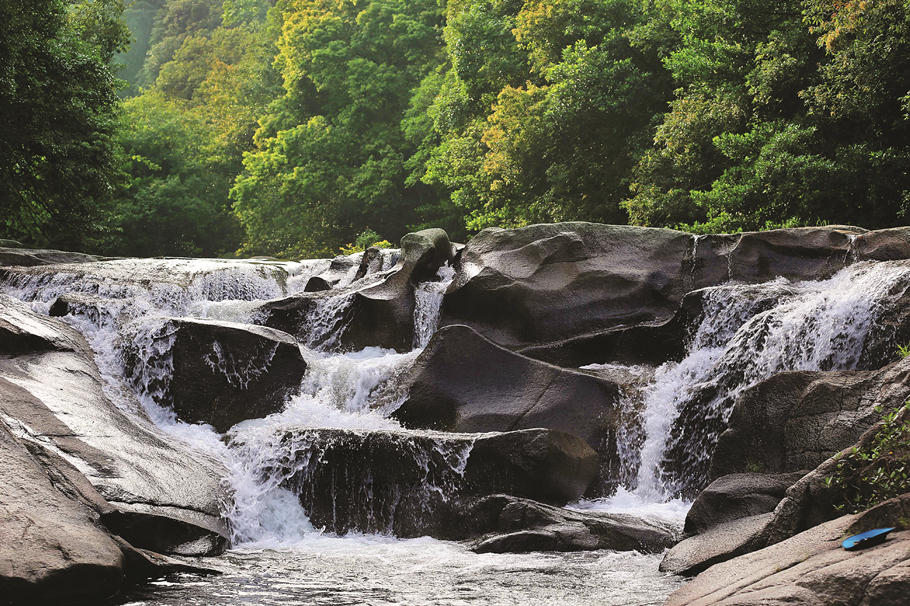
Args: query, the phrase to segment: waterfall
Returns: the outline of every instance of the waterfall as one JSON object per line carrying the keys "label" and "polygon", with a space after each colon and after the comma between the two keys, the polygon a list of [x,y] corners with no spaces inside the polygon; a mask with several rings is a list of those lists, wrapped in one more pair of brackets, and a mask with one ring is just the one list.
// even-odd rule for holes
{"label": "waterfall", "polygon": [[429,281],[421,283],[415,288],[414,339],[413,345],[416,350],[425,348],[438,326],[444,294],[454,279],[455,269],[445,264],[437,272],[438,281]]}
{"label": "waterfall", "polygon": [[725,428],[735,402],[744,391],[775,373],[788,370],[845,370],[858,368],[869,336],[876,327],[876,319],[889,301],[896,300],[910,285],[910,269],[904,263],[861,263],[849,266],[828,280],[790,283],[783,279],[759,285],[725,285],[702,290],[703,312],[683,361],[665,364],[656,370],[654,383],[645,390],[645,439],[642,449],[636,491],[657,501],[673,495],[695,493],[704,486],[711,455],[720,432]]}
{"label": "waterfall", "polygon": [[[444,444],[427,433],[406,432],[389,416],[405,398],[398,377],[409,371],[438,326],[443,298],[456,273],[450,266],[441,267],[435,279],[415,288],[414,349],[406,354],[374,347],[355,352],[333,353],[355,295],[320,293],[310,310],[300,348],[307,367],[299,389],[278,413],[234,426],[226,442],[209,427],[186,425],[159,404],[172,370],[170,322],[178,317],[252,323],[261,301],[297,292],[311,276],[325,270],[326,262],[300,264],[156,259],[101,262],[57,267],[52,274],[37,268],[18,268],[4,275],[3,290],[46,314],[59,296],[68,299],[71,313],[65,318],[83,332],[92,346],[109,396],[118,406],[135,413],[137,395],[147,415],[168,432],[220,458],[229,468],[234,501],[229,514],[237,542],[273,545],[291,543],[324,531],[345,532],[352,528],[386,533],[400,523],[401,499],[389,486],[380,486],[361,463],[342,455],[342,446],[398,457],[422,486],[421,499],[447,498],[471,448]],[[607,365],[585,367],[620,385],[615,442],[621,463],[616,473],[624,486],[642,500],[656,502],[701,488],[718,434],[725,427],[734,403],[744,390],[782,370],[834,370],[860,367],[881,310],[907,289],[910,270],[905,262],[855,263],[828,280],[792,283],[782,278],[758,285],[727,284],[689,293],[701,305],[701,314],[689,337],[686,356],[656,369]],[[367,517],[356,520],[355,507],[313,524],[308,503],[316,497],[315,485],[334,486],[361,502]],[[241,387],[261,369],[228,359],[216,341],[205,359]],[[374,278],[395,260],[394,253],[384,254]],[[328,443],[315,439],[330,429],[339,431]],[[365,480],[359,488],[350,483],[357,474]]]}

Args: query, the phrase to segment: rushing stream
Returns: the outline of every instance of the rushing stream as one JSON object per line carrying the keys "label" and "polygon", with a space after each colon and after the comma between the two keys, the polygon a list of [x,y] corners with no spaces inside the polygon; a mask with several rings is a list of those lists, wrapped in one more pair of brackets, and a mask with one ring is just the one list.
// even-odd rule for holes
{"label": "rushing stream", "polygon": [[[185,575],[157,582],[118,598],[117,604],[177,605],[200,604],[554,604],[660,604],[683,580],[657,572],[660,555],[631,552],[535,553],[523,555],[474,554],[459,544],[429,539],[395,539],[387,533],[335,535],[311,524],[296,496],[281,486],[288,480],[276,471],[288,445],[276,438],[279,428],[331,428],[364,431],[403,431],[389,415],[406,396],[397,390],[395,377],[411,365],[437,327],[444,290],[455,271],[443,266],[436,282],[421,283],[416,294],[414,350],[406,354],[377,348],[342,354],[332,351],[351,296],[327,297],[316,306],[300,343],[308,368],[300,390],[278,414],[234,426],[226,439],[207,426],[187,425],[155,403],[155,390],[168,379],[168,341],[159,334],[168,318],[185,317],[255,324],[257,303],[302,291],[308,278],[325,270],[328,262],[274,263],[249,261],[131,260],[72,266],[65,272],[11,274],[1,288],[44,314],[60,294],[92,296],[96,311],[65,317],[82,331],[94,349],[109,398],[126,410],[129,406],[125,393],[134,389],[150,417],[169,434],[224,461],[235,500],[229,512],[234,548],[222,557],[196,561],[223,574],[216,576]],[[735,400],[746,388],[784,369],[853,369],[861,363],[866,336],[875,329],[878,310],[910,272],[905,264],[858,263],[825,281],[792,284],[782,279],[760,285],[723,285],[702,292],[703,315],[692,334],[685,358],[656,368],[594,365],[589,370],[626,376],[618,440],[624,486],[612,498],[576,503],[569,507],[613,511],[661,518],[681,527],[688,504],[675,498],[695,477],[703,476],[720,427],[726,423]],[[427,490],[444,492],[446,474],[459,474],[471,445],[438,451],[437,472],[427,476]],[[697,404],[699,417],[711,421],[694,432],[672,431],[673,423]],[[148,362],[129,379],[124,372],[124,340]],[[233,369],[239,382],[260,371],[256,368]],[[377,271],[387,271],[396,254],[389,251]],[[306,477],[308,457],[319,457],[315,449],[295,469]],[[667,459],[682,461],[682,472],[669,469]],[[410,432],[411,436],[432,440],[432,433]],[[228,364],[216,356],[211,364]]]}

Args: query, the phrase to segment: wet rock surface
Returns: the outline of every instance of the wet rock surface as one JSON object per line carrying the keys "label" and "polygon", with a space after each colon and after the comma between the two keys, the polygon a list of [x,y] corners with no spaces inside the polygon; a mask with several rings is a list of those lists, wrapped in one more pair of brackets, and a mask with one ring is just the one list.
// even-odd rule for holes
{"label": "wet rock surface", "polygon": [[[757,283],[782,277],[793,280],[823,280],[854,260],[855,243],[866,230],[847,226],[789,229],[731,235],[697,236],[671,230],[576,223],[536,225],[513,230],[488,229],[475,236],[460,254],[459,271],[445,299],[443,324],[467,324],[494,342],[545,360],[566,360],[576,364],[606,361],[599,345],[611,345],[616,336],[608,336],[618,326],[669,321],[686,292],[731,281]],[[888,248],[890,258],[909,258],[910,247],[894,242],[900,236],[869,238],[869,249]]]}
{"label": "wet rock surface", "polygon": [[882,417],[875,407],[892,410],[905,402],[910,395],[910,359],[903,359],[877,371],[809,372],[780,373],[746,391],[734,407],[727,430],[721,435],[712,461],[710,478],[757,468],[767,473],[785,473],[815,468],[834,454],[852,445]]}
{"label": "wet rock surface", "polygon": [[[666,439],[654,468],[666,493],[697,497],[685,525],[688,536],[666,555],[663,570],[689,575],[704,571],[678,603],[819,603],[888,604],[905,595],[907,571],[889,550],[876,559],[843,560],[827,534],[908,517],[910,509],[900,498],[841,529],[826,482],[833,469],[831,454],[872,439],[879,406],[890,410],[910,397],[910,361],[893,363],[896,343],[910,341],[910,229],[872,231],[840,226],[700,237],[670,230],[568,223],[482,232],[459,252],[440,229],[406,235],[400,252],[372,249],[357,255],[303,264],[181,260],[103,260],[78,254],[0,249],[0,279],[6,292],[31,301],[32,307],[0,295],[0,448],[6,454],[0,480],[10,487],[1,505],[15,514],[1,521],[14,536],[37,533],[8,557],[22,557],[0,572],[15,601],[55,600],[61,586],[86,599],[102,599],[126,583],[175,566],[158,554],[218,554],[226,545],[224,466],[172,439],[156,428],[134,394],[112,400],[110,374],[125,359],[135,388],[189,422],[233,430],[232,457],[248,446],[259,477],[293,491],[317,528],[463,540],[480,553],[605,549],[659,552],[679,539],[669,526],[646,518],[559,508],[580,495],[608,495],[620,481],[629,488],[645,448],[644,400],[672,380],[684,387],[662,412]],[[403,400],[395,415],[405,426],[454,432],[371,430],[303,429],[311,410],[293,410],[265,444],[239,444],[240,427],[264,427],[261,418],[321,392],[355,393],[356,405],[333,396],[331,414],[386,414]],[[304,371],[336,354],[377,346],[410,353],[437,324],[418,318],[427,291],[441,299],[442,327],[423,351],[378,364],[364,352],[352,353],[336,376],[329,363],[312,377]],[[120,358],[95,361],[84,337],[66,322],[118,333]],[[863,291],[841,309],[839,300],[851,287]],[[32,495],[40,505],[27,512],[20,504]],[[692,381],[669,374],[675,361]],[[335,385],[354,376],[356,387]]]}
{"label": "wet rock surface", "polygon": [[702,533],[717,525],[743,518],[773,512],[789,488],[807,474],[809,470],[786,474],[735,473],[723,476],[715,481],[700,493],[693,503],[687,515],[684,531],[689,534]]}
{"label": "wet rock surface", "polygon": [[360,431],[329,429],[300,429],[278,437],[288,456],[278,464],[286,487],[299,497],[301,504],[314,525],[342,534],[352,531],[392,533],[397,536],[410,537],[427,535],[448,538],[461,532],[461,500],[482,495],[501,493],[559,504],[578,499],[597,472],[597,455],[580,438],[561,432],[541,429],[476,435],[390,431]]}
{"label": "wet rock surface", "polygon": [[298,391],[306,366],[295,339],[286,333],[266,327],[244,326],[206,320],[170,319],[154,332],[150,342],[132,341],[124,347],[127,373],[140,391],[144,390],[161,406],[172,409],[182,421],[209,424],[223,433],[236,423],[253,418],[261,418],[282,409],[287,398]]}
{"label": "wet rock surface", "polygon": [[660,564],[660,571],[686,576],[693,576],[715,565],[756,550],[764,546],[762,536],[772,517],[771,512],[739,518],[713,525],[703,533],[684,539],[669,550]]}
{"label": "wet rock surface", "polygon": [[3,242],[15,244],[11,241],[0,241],[0,266],[20,266],[29,267],[68,263],[83,263],[99,261],[105,258],[81,253],[50,250],[32,249],[2,246]]}
{"label": "wet rock surface", "polygon": [[[615,384],[583,373],[560,368],[516,354],[489,341],[467,326],[454,325],[439,329],[407,373],[398,380],[408,389],[408,397],[392,415],[406,427],[461,432],[509,431],[533,428],[549,428],[577,435],[600,454],[603,467],[609,467],[617,455],[610,442],[611,431],[615,431],[614,407],[619,394]],[[597,483],[598,488],[616,479],[607,477]]]}
{"label": "wet rock surface", "polygon": [[[419,282],[436,279],[435,274],[441,266],[454,258],[455,249],[442,229],[430,229],[406,235],[402,240],[400,252],[393,256],[397,263],[389,269],[383,270],[374,253],[365,253],[357,258],[336,259],[340,267],[330,277],[320,276],[306,292],[265,303],[259,308],[264,324],[292,334],[311,347],[326,349],[337,347],[351,351],[373,346],[394,349],[401,352],[410,351],[414,342],[415,285]],[[338,277],[343,263],[348,268],[343,270],[350,281]],[[330,318],[331,324],[326,326],[315,318]]]}
{"label": "wet rock surface", "polygon": [[[9,348],[0,353],[0,412],[5,468],[0,475],[8,489],[4,498],[4,537],[22,537],[14,541],[2,541],[17,556],[0,559],[7,563],[0,573],[13,601],[103,599],[117,592],[124,579],[138,580],[174,569],[166,558],[141,553],[137,546],[196,556],[221,552],[227,543],[227,529],[221,517],[221,503],[226,496],[220,482],[226,472],[220,464],[169,439],[146,418],[137,401],[131,414],[119,409],[104,395],[100,374],[91,357],[91,350],[77,331],[59,320],[35,314],[25,304],[4,296],[1,301],[6,329],[12,326],[17,335],[29,335],[47,347]],[[117,536],[118,528],[106,526],[106,521],[133,515],[138,511],[144,512],[130,534],[136,546]],[[150,539],[161,526],[176,528],[167,544]]]}
{"label": "wet rock surface", "polygon": [[620,551],[658,552],[669,547],[676,542],[676,530],[665,524],[626,514],[570,510],[508,495],[499,494],[465,501],[456,516],[460,520],[461,538],[480,535],[469,542],[472,550],[478,553],[524,553],[534,551],[583,551],[605,549]]}

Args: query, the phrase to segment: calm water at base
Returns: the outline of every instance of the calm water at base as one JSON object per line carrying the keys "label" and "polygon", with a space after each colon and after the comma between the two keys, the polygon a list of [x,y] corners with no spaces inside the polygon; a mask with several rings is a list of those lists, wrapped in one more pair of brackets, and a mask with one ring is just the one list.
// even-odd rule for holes
{"label": "calm water at base", "polygon": [[192,560],[195,564],[220,571],[221,575],[203,576],[184,574],[158,581],[122,596],[112,604],[120,606],[183,606],[325,604],[330,605],[407,606],[516,605],[641,606],[662,604],[671,592],[683,584],[684,579],[658,572],[661,555],[603,551],[574,553],[474,554],[459,544],[427,539],[400,540],[377,537],[307,539],[309,540],[292,548],[232,550],[217,558]]}

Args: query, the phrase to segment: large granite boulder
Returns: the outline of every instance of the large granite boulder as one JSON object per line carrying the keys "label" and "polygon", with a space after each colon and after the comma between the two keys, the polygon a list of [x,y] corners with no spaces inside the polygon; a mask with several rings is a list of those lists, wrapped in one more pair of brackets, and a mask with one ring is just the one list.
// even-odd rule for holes
{"label": "large granite boulder", "polygon": [[[617,385],[585,373],[567,370],[525,357],[492,343],[467,326],[454,325],[438,330],[411,368],[398,379],[408,390],[407,398],[392,415],[406,427],[459,432],[508,431],[533,428],[549,428],[577,435],[600,454],[604,469],[616,468],[615,421],[615,406],[618,396]],[[602,477],[595,487],[597,491],[609,491],[616,478]]]}
{"label": "large granite boulder", "polygon": [[684,530],[688,537],[673,547],[666,555],[660,566],[661,571],[688,576],[697,574],[713,565],[755,550],[765,546],[765,534],[777,506],[784,497],[786,490],[808,472],[798,472],[787,474],[737,473],[723,476],[711,484],[697,496],[687,515]]}
{"label": "large granite boulder", "polygon": [[[699,534],[682,542],[667,555],[663,569],[680,574],[695,574],[709,566],[787,539],[839,516],[834,504],[837,499],[836,489],[827,482],[838,466],[832,455],[861,447],[875,438],[882,410],[894,410],[910,396],[910,360],[902,360],[878,371],[810,372],[780,373],[748,390],[736,404],[728,430],[722,434],[712,461],[711,477],[719,476],[696,500],[687,517],[686,532]],[[768,474],[743,473],[758,468]],[[815,467],[811,472],[797,470]]]}
{"label": "large granite boulder", "polygon": [[880,525],[897,526],[898,519],[892,518],[893,512],[900,511],[905,517],[910,507],[887,503],[879,505],[888,512],[879,516],[877,508],[856,516],[844,516],[817,526],[781,542],[713,566],[670,596],[665,606],[755,606],[773,604],[809,604],[823,606],[846,604],[861,606],[901,606],[907,603],[907,593],[910,589],[910,561],[906,558],[910,545],[910,531],[902,530],[894,532],[884,543],[858,551],[846,551],[840,546],[844,538]]}
{"label": "large granite boulder", "polygon": [[[0,414],[15,430],[19,439],[45,445],[78,470],[107,502],[128,516],[140,516],[149,523],[150,532],[163,519],[188,531],[171,540],[172,552],[199,555],[219,553],[227,544],[228,530],[221,516],[221,506],[230,499],[221,483],[227,472],[222,464],[169,438],[153,425],[137,401],[127,399],[118,407],[105,394],[101,377],[83,337],[63,321],[34,314],[24,303],[2,296],[4,318],[16,322],[18,317],[29,321],[17,324],[19,329],[37,326],[35,333],[56,344],[56,349],[11,355],[0,353]],[[155,548],[162,544],[150,539],[135,546]]]}
{"label": "large granite boulder", "polygon": [[773,516],[772,512],[730,520],[712,526],[703,533],[686,538],[672,547],[665,555],[659,567],[659,571],[684,576],[694,576],[715,565],[764,547],[763,536]]}
{"label": "large granite boulder", "polygon": [[905,358],[878,371],[855,371],[821,372],[799,371],[780,373],[746,391],[734,406],[727,429],[720,437],[712,459],[709,476],[712,480],[731,473],[740,473],[752,470],[764,473],[785,473],[813,469],[835,454],[857,442],[861,436],[881,418],[875,407],[893,410],[910,397],[910,358]]}
{"label": "large granite boulder", "polygon": [[[575,364],[606,361],[597,344],[618,326],[662,322],[670,319],[686,292],[730,281],[757,283],[780,277],[796,280],[825,279],[854,260],[854,241],[866,230],[841,226],[777,230],[730,235],[696,236],[671,230],[581,223],[560,223],[505,230],[493,228],[482,231],[461,251],[458,273],[445,298],[442,324],[467,324],[498,344],[542,359],[570,361]],[[895,247],[892,254],[899,257],[901,248]]]}
{"label": "large granite boulder", "polygon": [[626,514],[574,510],[556,507],[509,495],[497,494],[474,499],[465,499],[456,514],[460,521],[456,528],[460,534],[450,538],[468,539],[472,550],[478,553],[522,553],[534,551],[583,551],[605,549],[620,551],[659,552],[671,546],[676,541],[676,530],[667,524]]}
{"label": "large granite boulder", "polygon": [[554,343],[597,333],[621,324],[631,324],[669,318],[690,286],[682,263],[692,248],[693,236],[670,230],[577,223],[549,224],[510,230],[487,228],[473,238],[461,252],[458,273],[445,298],[442,324],[467,324],[491,340],[511,349]]}
{"label": "large granite boulder", "polygon": [[286,333],[266,327],[181,318],[166,320],[157,330],[149,332],[147,326],[140,323],[138,336],[123,343],[127,373],[139,393],[145,393],[161,406],[172,409],[181,420],[190,423],[207,423],[222,433],[238,422],[252,418],[260,418],[282,410],[288,397],[298,391],[306,366],[295,339]]}
{"label": "large granite boulder", "polygon": [[[313,525],[341,534],[353,531],[392,533],[402,537],[429,535],[446,538],[461,533],[458,514],[460,499],[502,493],[559,504],[579,498],[597,473],[597,455],[580,438],[552,430],[531,430],[497,434],[458,434],[424,433],[383,430],[362,431],[331,429],[296,429],[277,436],[277,450],[288,454],[266,465],[269,475],[278,471],[285,478],[284,487],[297,494]],[[246,444],[242,430],[230,434],[235,448],[259,448],[260,444]]]}
{"label": "large granite boulder", "polygon": [[[354,278],[361,277],[346,285],[326,279],[324,283],[316,283],[305,292],[265,303],[258,309],[263,317],[262,323],[294,335],[309,347],[330,350],[359,350],[369,346],[389,348],[404,352],[412,349],[414,340],[415,285],[420,282],[438,280],[436,274],[440,267],[454,258],[454,248],[443,229],[429,229],[403,236],[396,264],[388,270],[370,271],[370,265],[376,261],[365,253]],[[356,266],[352,260],[348,272],[353,272]]]}

